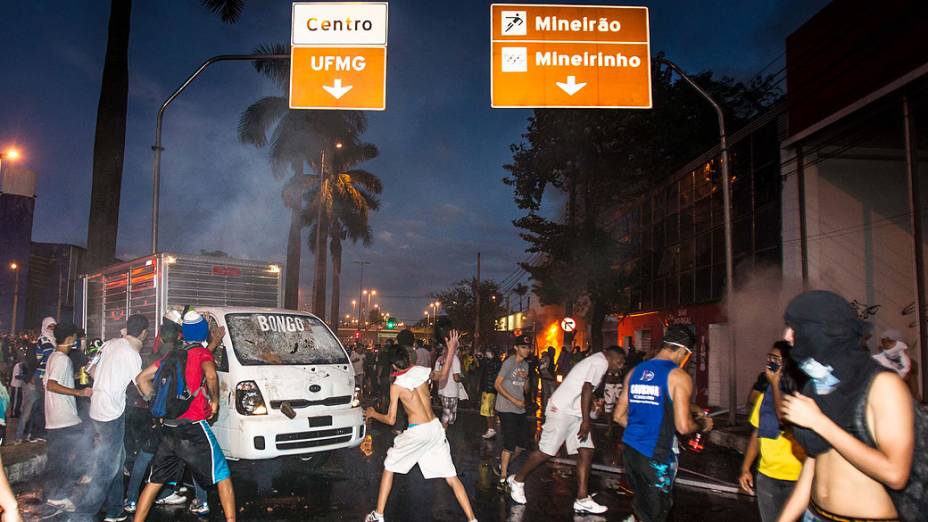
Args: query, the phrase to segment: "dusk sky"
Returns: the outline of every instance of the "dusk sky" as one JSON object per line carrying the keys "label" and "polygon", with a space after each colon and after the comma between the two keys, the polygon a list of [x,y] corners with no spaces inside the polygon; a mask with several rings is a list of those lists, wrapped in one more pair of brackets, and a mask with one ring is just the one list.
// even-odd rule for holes
{"label": "dusk sky", "polygon": [[[457,280],[473,276],[478,245],[483,255],[483,278],[504,279],[526,255],[511,220],[521,215],[513,202],[511,189],[501,183],[511,144],[519,141],[531,111],[489,108],[489,3],[476,0],[446,1],[390,1],[388,60],[387,111],[367,113],[370,127],[364,138],[380,147],[380,157],[364,166],[384,179],[383,208],[372,218],[375,240],[371,247],[348,246],[344,256],[342,313],[349,312],[359,287],[356,259],[370,261],[364,285],[378,290],[382,307],[406,322],[419,319],[430,294]],[[34,241],[86,244],[94,130],[110,2],[101,0],[7,0],[2,3],[4,64],[0,86],[0,146],[17,145],[24,157],[23,164],[39,173]],[[280,197],[283,182],[272,177],[266,152],[238,142],[237,127],[241,111],[262,96],[281,94],[246,63],[226,63],[211,67],[168,109],[164,129],[160,248],[190,253],[219,249],[239,258],[284,261],[289,218]],[[127,259],[148,253],[150,234],[152,146],[156,111],[171,91],[205,59],[216,54],[251,52],[257,45],[290,41],[290,1],[275,0],[249,1],[238,24],[224,25],[196,0],[134,0],[130,44],[130,87],[125,166],[117,256]],[[827,3],[823,0],[746,1],[738,2],[665,0],[645,3],[650,9],[652,54],[662,50],[688,72],[706,70],[744,80],[774,61],[767,73],[781,69],[784,38]],[[312,256],[305,250],[302,283],[306,302],[311,284]]]}

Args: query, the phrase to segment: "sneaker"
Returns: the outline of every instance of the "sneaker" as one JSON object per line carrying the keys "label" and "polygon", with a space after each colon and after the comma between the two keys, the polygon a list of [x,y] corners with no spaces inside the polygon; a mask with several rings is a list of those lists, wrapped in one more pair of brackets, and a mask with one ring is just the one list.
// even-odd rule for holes
{"label": "sneaker", "polygon": [[179,493],[175,491],[170,495],[164,498],[156,500],[155,503],[157,505],[179,505],[187,503],[187,498],[183,495],[177,494]]}
{"label": "sneaker", "polygon": [[137,508],[137,503],[135,502],[126,501],[124,504],[124,511],[131,514],[136,512]]}
{"label": "sneaker", "polygon": [[495,429],[489,428],[486,433],[482,435],[482,438],[487,440],[495,437],[496,433]]}
{"label": "sneaker", "polygon": [[189,508],[189,512],[200,517],[205,517],[209,515],[210,511],[209,504],[205,501],[200,502],[198,499],[194,499],[194,501],[190,504]]}
{"label": "sneaker", "polygon": [[[510,475],[506,480],[508,486],[510,491],[510,496],[513,501],[520,504],[526,504],[527,502],[524,490],[524,483],[520,483],[515,480],[515,475]],[[576,501],[575,503],[575,509],[576,507]]]}
{"label": "sneaker", "polygon": [[380,514],[375,511],[371,511],[365,519],[365,522],[384,522],[385,520],[383,514]]}
{"label": "sneaker", "polygon": [[65,498],[61,499],[47,499],[46,503],[51,506],[60,510],[68,512],[72,512],[76,511],[76,507],[70,499]]}
{"label": "sneaker", "polygon": [[103,519],[103,522],[121,522],[125,521],[129,518],[127,513],[122,513],[121,514],[114,516],[108,516]]}
{"label": "sneaker", "polygon": [[574,511],[578,513],[585,513],[600,514],[606,512],[608,508],[594,501],[591,495],[583,499],[576,499],[573,505]]}

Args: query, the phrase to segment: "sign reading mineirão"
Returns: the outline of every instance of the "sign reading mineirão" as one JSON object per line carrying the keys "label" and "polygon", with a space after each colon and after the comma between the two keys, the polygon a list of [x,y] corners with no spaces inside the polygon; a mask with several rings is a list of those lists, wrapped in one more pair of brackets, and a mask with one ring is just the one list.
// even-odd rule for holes
{"label": "sign reading mineir\u00e3o", "polygon": [[290,109],[385,110],[387,23],[388,4],[384,2],[354,3],[321,2],[293,3],[291,43]]}
{"label": "sign reading mineir\u00e3o", "polygon": [[642,7],[512,4],[492,4],[491,9],[491,105],[496,108],[519,107],[609,108],[651,108],[651,90],[648,9]]}

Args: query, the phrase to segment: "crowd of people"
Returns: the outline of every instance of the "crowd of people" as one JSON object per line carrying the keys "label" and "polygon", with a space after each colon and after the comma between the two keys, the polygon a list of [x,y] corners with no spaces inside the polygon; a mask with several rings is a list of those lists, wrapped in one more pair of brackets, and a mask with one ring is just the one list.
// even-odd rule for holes
{"label": "crowd of people", "polygon": [[[690,327],[674,324],[665,329],[660,344],[649,354],[612,345],[600,352],[546,348],[537,352],[530,337],[517,336],[507,354],[488,347],[476,355],[476,394],[467,390],[463,361],[470,353],[457,354],[457,338],[420,358],[411,337],[383,350],[389,357],[391,371],[383,374],[386,414],[369,407],[366,418],[396,426],[398,407],[415,412],[387,455],[378,503],[367,522],[381,522],[395,473],[405,473],[418,463],[426,478],[446,477],[469,521],[475,519],[468,499],[458,486],[445,430],[454,423],[460,398],[470,396],[488,425],[483,439],[500,438],[499,487],[517,504],[525,504],[537,493],[527,492],[526,480],[540,466],[563,450],[576,456],[577,492],[573,508],[576,513],[604,514],[609,508],[595,500],[588,484],[594,451],[592,421],[603,416],[622,428],[620,445],[627,482],[633,494],[632,511],[625,522],[663,522],[670,516],[682,437],[713,430],[714,424],[707,411],[693,403],[694,382],[686,368],[697,342]],[[891,329],[881,334],[878,354],[871,355],[865,344],[872,327],[858,318],[851,304],[832,292],[814,291],[799,295],[786,308],[784,338],[773,343],[749,403],[752,432],[739,477],[740,487],[756,498],[760,520],[786,522],[923,520],[928,501],[924,487],[928,480],[928,419],[902,380],[911,367],[900,333]],[[438,416],[432,414],[429,379],[437,382]],[[533,414],[543,419],[540,434],[536,434]],[[516,473],[511,469],[520,455],[527,455]]]}
{"label": "crowd of people", "polygon": [[[353,346],[349,353],[357,383],[373,406],[365,410],[366,419],[392,426],[396,435],[386,455],[377,503],[367,522],[382,522],[396,473],[405,474],[418,465],[424,477],[445,479],[469,522],[477,518],[457,473],[446,434],[456,422],[462,401],[478,410],[487,423],[483,439],[499,440],[499,489],[518,505],[544,495],[525,483],[532,473],[563,450],[576,457],[576,514],[604,514],[609,508],[594,498],[589,479],[596,444],[605,440],[620,446],[626,480],[634,496],[628,522],[659,522],[669,519],[682,437],[713,430],[713,419],[693,402],[694,381],[686,369],[697,342],[689,326],[671,325],[651,354],[612,345],[601,351],[536,348],[530,336],[515,336],[510,349],[464,347],[457,331],[444,332],[429,344],[406,330],[380,347]],[[143,315],[131,315],[120,337],[88,341],[76,325],[48,317],[34,334],[0,337],[7,376],[0,380],[0,421],[18,419],[12,444],[42,438],[47,441],[47,463],[42,495],[49,514],[68,512],[68,520],[145,520],[153,505],[187,503],[186,484],[195,490],[190,512],[208,515],[207,490],[215,488],[226,520],[235,520],[236,506],[230,471],[208,424],[218,413],[218,378],[213,353],[226,332],[189,307],[163,316],[157,340],[146,344],[151,326]],[[870,355],[865,343],[872,330],[845,299],[831,292],[811,291],[795,297],[784,312],[784,338],[772,343],[749,401],[752,431],[738,480],[743,491],[756,496],[760,520],[786,522],[921,520],[926,509],[928,474],[928,421],[903,380],[911,365],[899,331],[880,332],[878,354]],[[4,474],[0,472],[0,507],[3,521],[21,521],[16,500]],[[593,438],[594,418],[620,426],[621,438]]]}
{"label": "crowd of people", "polygon": [[[47,461],[42,483],[40,516],[47,518],[66,512],[65,519],[77,522],[98,520],[101,513],[105,522],[146,519],[152,505],[173,505],[187,503],[186,484],[192,485],[196,494],[188,509],[201,517],[209,514],[206,489],[215,486],[226,521],[236,518],[235,500],[228,466],[208,422],[218,414],[219,386],[213,354],[225,332],[189,306],[182,311],[170,310],[161,321],[158,339],[146,344],[151,330],[148,319],[138,314],[129,316],[120,336],[105,341],[86,339],[83,331],[70,322],[46,318],[38,336],[5,336],[3,353],[16,362],[11,369],[12,402],[3,400],[5,389],[0,383],[0,418],[18,417],[15,443],[45,440]],[[16,500],[4,476],[0,482],[0,506],[3,520],[21,520]],[[170,392],[185,389],[181,394]]]}

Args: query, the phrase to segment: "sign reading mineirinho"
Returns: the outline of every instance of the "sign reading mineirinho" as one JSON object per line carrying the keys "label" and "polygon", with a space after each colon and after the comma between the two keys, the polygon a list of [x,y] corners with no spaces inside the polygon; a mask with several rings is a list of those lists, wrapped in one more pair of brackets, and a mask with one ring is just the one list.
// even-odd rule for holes
{"label": "sign reading mineirinho", "polygon": [[496,108],[523,107],[603,108],[651,108],[651,92],[648,11],[645,7],[510,4],[492,4],[491,10],[491,105]]}

